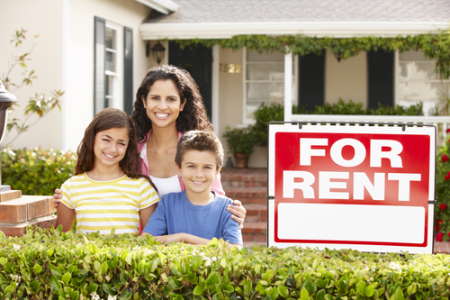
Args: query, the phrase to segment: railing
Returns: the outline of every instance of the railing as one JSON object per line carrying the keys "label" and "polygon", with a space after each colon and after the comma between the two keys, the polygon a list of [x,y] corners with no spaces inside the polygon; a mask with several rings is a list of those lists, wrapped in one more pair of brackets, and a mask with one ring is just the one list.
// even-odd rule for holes
{"label": "railing", "polygon": [[446,142],[445,138],[447,129],[450,128],[450,116],[405,116],[383,115],[302,115],[290,114],[285,121],[294,122],[319,123],[325,122],[328,123],[364,123],[369,125],[372,123],[382,123],[400,125],[435,125],[437,129],[437,144],[443,144]]}

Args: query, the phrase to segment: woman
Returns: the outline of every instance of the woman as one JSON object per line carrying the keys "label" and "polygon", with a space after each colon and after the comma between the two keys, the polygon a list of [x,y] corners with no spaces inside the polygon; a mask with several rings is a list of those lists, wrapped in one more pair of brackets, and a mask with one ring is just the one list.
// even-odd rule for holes
{"label": "woman", "polygon": [[[196,83],[188,72],[175,66],[164,65],[150,70],[143,80],[137,92],[132,118],[135,123],[138,141],[138,148],[141,160],[141,172],[150,177],[161,195],[183,190],[183,183],[177,175],[177,167],[175,161],[176,146],[179,138],[184,132],[191,130],[211,130],[212,126],[208,120],[203,102]],[[246,211],[239,201],[235,200],[228,208],[234,219],[242,225],[245,219]],[[212,186],[215,193],[224,194],[219,175]]]}
{"label": "woman", "polygon": [[[163,65],[150,70],[143,80],[137,92],[132,118],[136,128],[141,168],[141,173],[150,177],[161,195],[173,192],[179,192],[184,189],[183,183],[177,175],[178,170],[175,161],[176,146],[179,138],[185,132],[191,130],[211,130],[212,126],[208,120],[201,96],[194,80],[188,72],[175,66]],[[237,199],[228,208],[234,220],[243,225],[247,211]],[[224,194],[219,175],[212,186],[215,193]],[[61,191],[57,189],[54,196],[55,200],[61,199]]]}

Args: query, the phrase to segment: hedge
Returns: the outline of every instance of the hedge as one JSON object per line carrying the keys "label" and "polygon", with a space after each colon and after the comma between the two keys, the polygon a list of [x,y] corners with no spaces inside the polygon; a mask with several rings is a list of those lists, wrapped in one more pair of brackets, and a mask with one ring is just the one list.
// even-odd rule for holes
{"label": "hedge", "polygon": [[48,231],[34,230],[19,238],[9,238],[0,235],[0,299],[7,299],[230,299],[395,299],[448,299],[450,295],[450,255],[441,254],[433,255],[389,254],[364,253],[352,250],[324,250],[292,248],[283,249],[259,247],[239,249],[228,246],[215,239],[205,246],[178,244],[168,246],[157,244],[151,236],[113,235],[101,236],[97,234],[79,235],[52,230]]}
{"label": "hedge", "polygon": [[22,190],[22,194],[35,195],[49,195],[53,194],[55,188],[60,187],[63,182],[73,174],[76,161],[76,155],[71,152],[63,152],[58,150],[34,148],[36,149],[5,149],[0,152],[2,179],[2,183],[10,185],[14,189]]}

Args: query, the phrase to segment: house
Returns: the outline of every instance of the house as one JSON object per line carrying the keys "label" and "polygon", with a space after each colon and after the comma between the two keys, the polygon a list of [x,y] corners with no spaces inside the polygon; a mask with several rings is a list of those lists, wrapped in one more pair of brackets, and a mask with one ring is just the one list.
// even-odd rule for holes
{"label": "house", "polygon": [[[146,50],[146,43],[140,36],[140,26],[153,9],[163,14],[172,11],[178,7],[169,0],[63,0],[59,1],[49,0],[6,0],[0,2],[0,8],[3,16],[0,21],[0,74],[7,72],[12,57],[18,54],[10,43],[12,36],[17,29],[24,28],[29,36],[39,35],[37,39],[30,45],[33,49],[32,54],[31,67],[36,70],[37,78],[31,88],[27,87],[12,91],[22,105],[35,92],[49,92],[56,89],[64,90],[64,95],[61,99],[61,110],[53,111],[17,139],[13,147],[37,147],[67,149],[75,150],[82,138],[84,130],[91,120],[95,112],[106,106],[112,106],[131,111],[134,95],[143,77],[153,61]],[[9,117],[21,117],[22,113],[14,112]]]}
{"label": "house", "polygon": [[[18,141],[17,146],[49,146],[74,150],[81,137],[82,131],[97,110],[106,105],[113,105],[129,111],[134,92],[146,70],[157,63],[171,63],[188,69],[199,84],[210,117],[219,135],[223,133],[225,127],[249,124],[253,121],[252,112],[263,103],[283,103],[286,95],[290,96],[292,103],[307,107],[325,103],[335,103],[341,98],[361,103],[366,107],[374,107],[381,103],[385,105],[412,105],[422,100],[426,114],[430,114],[436,105],[450,98],[450,82],[435,71],[436,62],[417,49],[387,51],[373,48],[369,51],[356,51],[355,55],[338,54],[329,49],[305,55],[292,54],[292,47],[286,51],[260,51],[246,46],[255,41],[232,44],[225,41],[241,36],[329,37],[333,39],[374,36],[384,38],[442,32],[450,28],[450,2],[446,0],[399,0],[394,2],[385,0],[325,0],[321,1],[293,0],[274,1],[264,0],[172,0],[120,0],[34,1],[18,1],[8,0],[0,5],[6,6],[6,19],[0,20],[0,36],[3,50],[9,33],[18,27],[28,27],[41,35],[40,48],[36,50],[36,68],[46,72],[41,75],[47,82],[43,87],[65,89],[62,112],[56,112]],[[124,43],[120,38],[125,38],[125,49],[103,48],[100,36],[106,43],[115,35],[119,46]],[[265,152],[260,149],[250,161],[250,166],[265,166]],[[124,56],[116,66],[122,73],[107,72],[111,57]],[[4,68],[3,55],[0,59],[0,70]],[[449,68],[448,58],[444,62],[444,67]],[[224,43],[213,43],[216,38]],[[42,136],[41,132],[53,133]]]}

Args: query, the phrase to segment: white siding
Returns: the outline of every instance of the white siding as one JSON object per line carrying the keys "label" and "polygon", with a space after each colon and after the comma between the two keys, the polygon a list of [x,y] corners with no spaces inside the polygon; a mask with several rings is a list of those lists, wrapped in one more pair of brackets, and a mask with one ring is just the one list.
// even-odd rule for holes
{"label": "white siding", "polygon": [[[0,73],[5,74],[12,56],[20,54],[14,50],[10,42],[15,30],[22,28],[28,31],[29,36],[38,35],[32,55],[31,68],[35,70],[38,76],[31,87],[25,87],[18,90],[11,90],[17,97],[22,108],[31,96],[38,92],[49,92],[55,89],[63,89],[62,76],[62,57],[61,53],[62,39],[62,9],[63,1],[45,0],[2,0],[0,6],[1,15],[0,22]],[[60,148],[62,144],[62,111],[54,111],[47,116],[19,137],[14,144],[14,147],[48,147]],[[17,110],[9,115],[9,119],[15,117],[23,119],[23,114],[21,110]]]}

